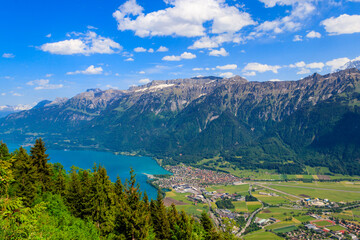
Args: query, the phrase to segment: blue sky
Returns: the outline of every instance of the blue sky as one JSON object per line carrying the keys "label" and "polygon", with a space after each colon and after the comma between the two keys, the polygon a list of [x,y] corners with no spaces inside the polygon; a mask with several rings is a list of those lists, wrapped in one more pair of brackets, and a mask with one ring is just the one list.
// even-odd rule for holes
{"label": "blue sky", "polygon": [[297,80],[316,72],[323,74],[336,70],[350,60],[360,59],[360,0],[205,0],[131,0],[127,1],[101,0],[73,1],[13,0],[3,2],[0,11],[0,26],[2,33],[0,40],[0,105],[34,104],[45,99],[53,100],[57,97],[71,97],[89,88],[111,88],[126,89],[132,85],[141,85],[153,80],[160,80],[201,76],[215,76],[230,77],[234,75],[240,75],[252,81],[287,80]]}

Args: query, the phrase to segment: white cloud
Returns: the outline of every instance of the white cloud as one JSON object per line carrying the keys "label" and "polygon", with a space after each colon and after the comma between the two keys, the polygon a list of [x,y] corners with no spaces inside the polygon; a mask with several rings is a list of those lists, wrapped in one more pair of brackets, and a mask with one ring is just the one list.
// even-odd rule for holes
{"label": "white cloud", "polygon": [[334,35],[347,34],[360,33],[360,15],[353,15],[343,14],[336,18],[332,17],[325,20],[320,23],[325,27],[325,29],[329,34]]}
{"label": "white cloud", "polygon": [[154,53],[154,49],[151,48],[149,49],[148,50],[149,53]]}
{"label": "white cloud", "polygon": [[245,72],[244,75],[247,76],[256,76],[256,72],[252,71],[253,72]]}
{"label": "white cloud", "polygon": [[48,78],[52,77],[54,74],[46,74],[45,77]]}
{"label": "white cloud", "polygon": [[139,80],[139,83],[142,84],[146,84],[151,82],[151,80],[147,78],[145,79],[143,79]]}
{"label": "white cloud", "polygon": [[147,50],[145,48],[141,47],[138,47],[134,48],[134,51],[137,52],[147,52]]}
{"label": "white cloud", "polygon": [[262,64],[254,62],[253,63],[249,63],[244,67],[243,72],[249,71],[253,71],[263,73],[263,72],[272,71],[274,73],[278,73],[278,70],[282,67],[277,65],[273,66],[265,64]]}
{"label": "white cloud", "polygon": [[106,88],[111,89],[118,89],[118,87],[110,85],[111,84],[109,84],[105,86]]}
{"label": "white cloud", "polygon": [[134,59],[130,57],[130,58],[125,59],[124,61],[126,61],[130,62],[134,61]]}
{"label": "white cloud", "polygon": [[145,71],[140,71],[139,74],[145,74]]}
{"label": "white cloud", "polygon": [[99,28],[93,27],[95,26],[88,25],[87,27],[88,29],[97,30]]}
{"label": "white cloud", "polygon": [[187,48],[192,49],[206,49],[204,48],[210,49],[217,48],[224,43],[230,42],[239,44],[245,41],[243,37],[238,33],[225,33],[223,34],[222,34],[210,37],[209,36],[205,36],[197,40],[189,47]]}
{"label": "white cloud", "polygon": [[168,48],[164,46],[160,46],[157,51],[158,52],[166,52],[170,50]]}
{"label": "white cloud", "polygon": [[211,23],[208,31],[213,34],[232,33],[237,32],[246,26],[255,24],[248,13],[242,12],[234,6],[230,6],[223,0],[167,0],[164,2],[170,6],[167,8],[145,14],[143,8],[137,4],[135,0],[129,0],[119,7],[119,9],[112,14],[118,23],[118,29],[122,31],[131,30],[135,32],[135,35],[142,37],[153,36],[172,36],[172,35],[188,37],[193,37],[204,36],[207,31],[204,23]]}
{"label": "white cloud", "polygon": [[103,70],[102,67],[94,67],[94,65],[92,65],[90,66],[85,70],[78,70],[74,72],[67,72],[67,75],[84,74],[87,75],[95,75],[102,74]]}
{"label": "white cloud", "polygon": [[45,90],[58,89],[63,87],[63,85],[61,84],[50,84],[50,80],[46,79],[38,79],[40,80],[36,80],[28,82],[27,85],[31,86],[35,86],[34,90]]}
{"label": "white cloud", "polygon": [[185,52],[183,53],[179,56],[172,55],[170,56],[166,56],[161,59],[164,61],[179,61],[183,59],[192,59],[196,58],[196,55],[188,52]]}
{"label": "white cloud", "polygon": [[293,39],[294,43],[295,42],[303,41],[302,36],[300,35],[295,35]]}
{"label": "white cloud", "polygon": [[6,96],[6,93],[1,93],[1,96]]}
{"label": "white cloud", "polygon": [[298,75],[305,74],[309,74],[311,71],[309,69],[303,68],[301,70],[297,72]]}
{"label": "white cloud", "polygon": [[278,79],[271,79],[268,81],[273,82],[279,82],[283,80]]}
{"label": "white cloud", "polygon": [[215,49],[210,52],[209,55],[212,56],[227,56],[230,54],[223,48],[219,49],[221,50],[215,50]]}
{"label": "white cloud", "polygon": [[227,65],[222,66],[218,66],[215,68],[222,70],[233,70],[237,69],[237,65],[235,64],[229,64]]}
{"label": "white cloud", "polygon": [[[42,51],[52,53],[50,54],[67,55],[81,54],[87,56],[93,54],[112,54],[122,50],[122,46],[111,39],[110,38],[106,38],[96,34],[95,32],[89,31],[85,34],[81,33],[71,33],[78,38],[72,39],[51,43],[46,43],[39,47]],[[69,33],[68,36],[72,36]]]}
{"label": "white cloud", "polygon": [[51,38],[52,34],[50,33],[48,34],[44,37]]}
{"label": "white cloud", "polygon": [[188,52],[185,52],[181,54],[181,58],[184,59],[192,59],[196,58],[196,55]]}
{"label": "white cloud", "polygon": [[327,66],[331,67],[331,71],[335,71],[339,69],[344,66],[344,65],[350,61],[350,59],[345,57],[346,58],[340,58],[334,59],[330,61],[326,62],[326,66]]}
{"label": "white cloud", "polygon": [[205,69],[201,68],[194,68],[191,70],[196,71],[201,71]]}
{"label": "white cloud", "polygon": [[311,31],[305,36],[308,38],[321,38],[321,34],[317,32],[313,31]]}
{"label": "white cloud", "polygon": [[[259,37],[265,34],[279,34],[285,32],[291,32],[299,30],[303,26],[303,21],[307,19],[311,14],[315,13],[316,8],[312,2],[317,2],[314,0],[259,0],[265,4],[265,7],[273,7],[277,5],[282,6],[291,6],[292,8],[289,15],[287,16],[270,21],[266,21],[257,26],[255,30],[249,37]],[[297,40],[301,39],[298,36],[296,39]]]}
{"label": "white cloud", "polygon": [[10,53],[3,53],[2,57],[5,58],[13,58],[16,56],[14,54]]}
{"label": "white cloud", "polygon": [[231,72],[227,72],[219,74],[220,77],[226,78],[230,78],[236,76]]}
{"label": "white cloud", "polygon": [[18,93],[14,93],[11,95],[19,97],[24,95],[21,95],[23,94]]}
{"label": "white cloud", "polygon": [[306,66],[306,63],[303,61],[299,61],[301,62],[298,62],[294,64],[290,64],[289,67],[292,68],[302,68]]}
{"label": "white cloud", "polygon": [[320,69],[322,70],[324,68],[325,64],[321,62],[312,62],[314,63],[307,64],[306,67],[312,69]]}

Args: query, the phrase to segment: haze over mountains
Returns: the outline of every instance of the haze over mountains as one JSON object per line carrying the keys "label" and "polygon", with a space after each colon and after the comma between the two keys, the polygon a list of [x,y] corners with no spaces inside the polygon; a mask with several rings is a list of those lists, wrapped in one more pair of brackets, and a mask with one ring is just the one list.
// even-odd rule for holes
{"label": "haze over mountains", "polygon": [[259,168],[274,169],[283,173],[301,173],[305,166],[319,166],[328,167],[332,172],[350,174],[360,174],[360,71],[354,68],[325,75],[314,74],[299,81],[263,82],[250,82],[239,76],[226,79],[215,77],[207,77],[161,81],[155,81],[143,86],[133,87],[128,90],[109,90],[91,89],[70,99],[58,99],[52,102],[48,101],[41,102],[32,109],[12,114],[0,120],[0,137],[14,141],[31,141],[35,138],[42,137],[53,147],[95,148],[117,152],[131,152],[151,155],[162,158],[168,163],[182,162],[191,163],[218,155],[241,168]]}

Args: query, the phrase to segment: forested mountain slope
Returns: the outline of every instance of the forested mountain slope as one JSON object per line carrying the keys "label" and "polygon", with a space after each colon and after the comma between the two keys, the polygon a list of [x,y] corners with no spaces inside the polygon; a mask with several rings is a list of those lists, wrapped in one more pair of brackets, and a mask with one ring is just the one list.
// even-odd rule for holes
{"label": "forested mountain slope", "polygon": [[14,114],[0,120],[0,130],[1,138],[13,140],[31,140],[37,136],[43,136],[52,146],[73,147],[94,147],[119,152],[137,152],[141,154],[148,154],[163,158],[169,163],[184,162],[193,163],[205,157],[210,157],[219,154],[227,160],[242,168],[266,168],[288,173],[300,173],[305,165],[330,167],[330,171],[349,174],[360,174],[360,120],[360,71],[354,68],[325,75],[314,74],[298,81],[264,82],[250,82],[240,77],[226,79],[211,77],[162,81],[154,81],[146,85],[132,88],[126,91],[93,89],[69,99],[61,99],[30,110]]}

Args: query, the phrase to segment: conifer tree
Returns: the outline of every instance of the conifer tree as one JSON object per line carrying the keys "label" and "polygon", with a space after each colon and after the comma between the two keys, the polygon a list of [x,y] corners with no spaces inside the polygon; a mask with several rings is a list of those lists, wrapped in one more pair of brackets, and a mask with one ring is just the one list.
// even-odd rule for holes
{"label": "conifer tree", "polygon": [[37,176],[39,185],[42,192],[49,191],[51,190],[51,169],[47,162],[48,162],[48,154],[46,154],[46,149],[45,144],[41,138],[40,138],[36,140],[35,145],[31,148],[30,153],[31,151],[31,157],[33,161],[34,166],[37,168]]}
{"label": "conifer tree", "polygon": [[54,184],[54,191],[57,195],[58,194],[62,196],[65,196],[66,192],[66,180],[64,174],[65,174],[64,171],[63,166],[60,164],[54,164],[54,171],[56,172],[56,176]]}
{"label": "conifer tree", "polygon": [[117,212],[116,216],[115,229],[118,235],[119,235],[126,239],[145,239],[148,237],[150,228],[149,219],[149,213],[145,204],[144,201],[141,201],[141,193],[139,189],[139,186],[136,182],[134,171],[135,170],[131,169],[130,174],[130,179],[126,180],[124,191],[124,200]]}
{"label": "conifer tree", "polygon": [[70,174],[70,179],[69,183],[67,187],[66,196],[67,206],[68,204],[69,209],[73,214],[74,216],[79,217],[81,216],[82,203],[79,198],[82,194],[82,188],[79,176],[77,172],[75,167],[72,167]]}
{"label": "conifer tree", "polygon": [[20,147],[19,151],[17,152],[13,166],[15,179],[14,187],[16,192],[16,196],[21,197],[24,205],[27,206],[31,206],[36,195],[37,190],[36,185],[36,176],[37,170],[33,164],[32,160],[24,148]]}
{"label": "conifer tree", "polygon": [[89,193],[91,205],[90,210],[92,219],[103,234],[107,234],[111,232],[114,228],[115,214],[115,193],[113,187],[105,169],[101,166],[97,167],[95,165],[93,174],[92,181]]}
{"label": "conifer tree", "polygon": [[215,228],[210,218],[207,213],[203,211],[201,215],[201,216],[200,220],[203,227],[206,233],[205,238],[207,240],[214,240],[221,239],[221,238],[220,234],[217,233]]}
{"label": "conifer tree", "polygon": [[92,180],[92,176],[88,170],[84,170],[86,171],[80,171],[81,173],[81,186],[82,188],[81,195],[79,195],[79,201],[81,201],[81,218],[87,218],[91,216],[92,212],[92,204],[91,200],[92,196],[91,194]]}
{"label": "conifer tree", "polygon": [[7,145],[1,142],[0,147],[0,196],[4,195],[8,196],[8,189],[10,184],[14,179],[12,169],[12,161],[13,163],[11,156],[8,151]]}
{"label": "conifer tree", "polygon": [[157,201],[156,199],[155,203],[152,210],[151,208],[151,218],[153,227],[157,238],[160,239],[169,239],[170,237],[170,228],[165,207],[162,199],[162,195],[160,191],[161,190],[158,190]]}

